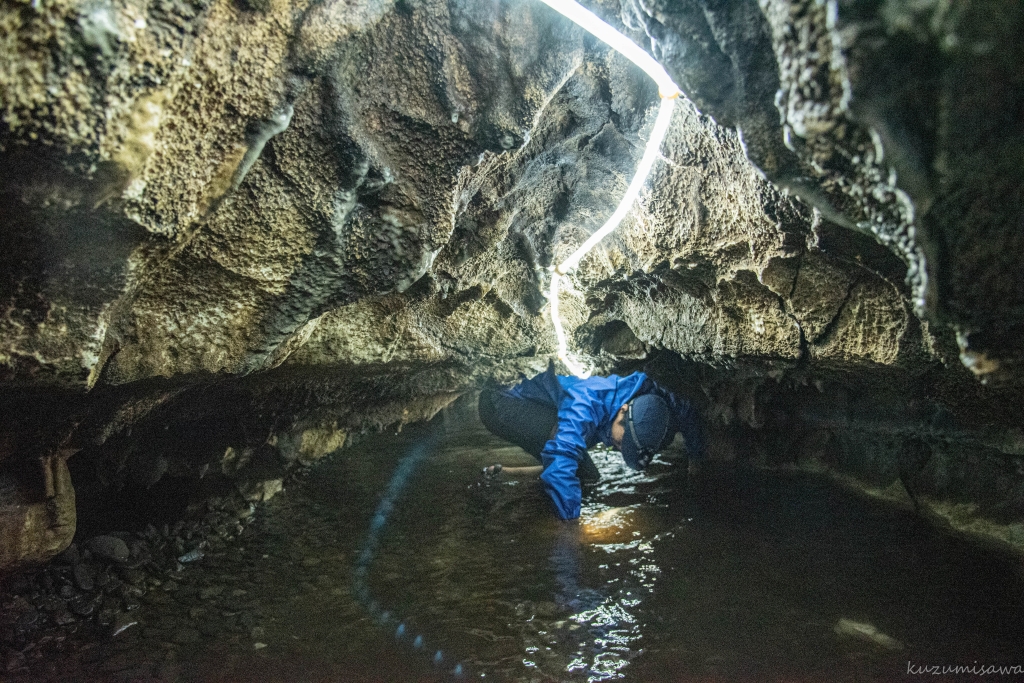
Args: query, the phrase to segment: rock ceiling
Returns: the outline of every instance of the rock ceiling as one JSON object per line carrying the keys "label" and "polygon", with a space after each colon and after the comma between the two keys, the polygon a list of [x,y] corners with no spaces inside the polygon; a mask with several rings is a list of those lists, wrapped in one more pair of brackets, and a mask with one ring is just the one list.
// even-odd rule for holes
{"label": "rock ceiling", "polygon": [[[152,0],[4,0],[0,6],[0,221],[0,381],[9,389],[1,457],[102,443],[189,388],[242,383],[266,405],[364,401],[384,395],[435,401],[488,378],[502,380],[544,366],[555,345],[545,300],[550,265],[573,251],[610,214],[632,174],[656,112],[657,92],[639,71],[540,3],[463,0]],[[662,155],[633,215],[574,272],[560,299],[574,348],[606,370],[665,351],[688,363],[763,376],[920,378],[946,397],[943,410],[975,415],[1017,394],[1024,372],[1024,280],[1018,276],[1024,237],[1024,76],[1019,2],[957,3],[626,1],[590,5],[660,60],[689,98],[676,112]],[[37,399],[49,408],[17,411]]]}

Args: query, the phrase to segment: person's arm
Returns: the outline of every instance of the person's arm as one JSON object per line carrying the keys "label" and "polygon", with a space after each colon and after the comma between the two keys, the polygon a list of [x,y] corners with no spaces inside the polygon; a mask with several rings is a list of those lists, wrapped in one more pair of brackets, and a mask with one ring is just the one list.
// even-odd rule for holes
{"label": "person's arm", "polygon": [[541,477],[545,490],[553,502],[558,515],[562,520],[577,519],[580,514],[582,492],[577,470],[590,435],[596,428],[595,414],[590,395],[585,394],[572,397],[572,401],[559,411],[557,431],[554,437],[546,443],[541,453],[544,470]]}

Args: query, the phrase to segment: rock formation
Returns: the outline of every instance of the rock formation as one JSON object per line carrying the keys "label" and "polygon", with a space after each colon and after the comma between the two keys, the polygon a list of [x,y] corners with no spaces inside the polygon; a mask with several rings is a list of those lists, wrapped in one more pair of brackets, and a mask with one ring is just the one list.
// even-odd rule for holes
{"label": "rock formation", "polygon": [[[151,490],[174,478],[202,488],[210,471],[253,500],[271,495],[286,468],[339,448],[349,433],[428,417],[462,393],[544,368],[555,346],[546,300],[548,269],[600,225],[626,187],[652,122],[658,93],[639,71],[541,4],[460,0],[159,0],[3,0],[0,4],[0,216],[0,565],[9,568],[50,557],[72,540],[76,470],[92,488]],[[883,493],[1024,548],[1024,435],[1021,431],[1024,287],[1018,274],[1024,227],[1024,77],[1020,3],[880,3],[795,0],[625,2],[591,5],[660,60],[687,94],[637,210],[573,274],[560,298],[574,349],[603,371],[646,368],[667,384],[696,398],[714,431],[715,457],[831,469]]]}

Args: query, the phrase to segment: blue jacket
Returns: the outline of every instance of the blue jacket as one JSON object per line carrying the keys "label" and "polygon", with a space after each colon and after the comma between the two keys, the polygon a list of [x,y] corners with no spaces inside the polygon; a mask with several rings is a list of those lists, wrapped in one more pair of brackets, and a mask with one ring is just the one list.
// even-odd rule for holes
{"label": "blue jacket", "polygon": [[541,478],[546,491],[554,503],[558,515],[563,519],[574,519],[580,516],[581,488],[576,469],[587,451],[599,441],[611,447],[611,426],[620,407],[637,396],[653,393],[665,398],[672,416],[667,439],[673,437],[677,431],[683,433],[689,455],[702,460],[705,454],[705,442],[699,414],[690,404],[660,387],[644,373],[638,372],[625,376],[592,377],[587,379],[556,375],[550,370],[522,383],[507,392],[512,395],[556,406],[558,411],[558,423],[555,436],[546,443],[541,453],[541,459],[544,469]]}

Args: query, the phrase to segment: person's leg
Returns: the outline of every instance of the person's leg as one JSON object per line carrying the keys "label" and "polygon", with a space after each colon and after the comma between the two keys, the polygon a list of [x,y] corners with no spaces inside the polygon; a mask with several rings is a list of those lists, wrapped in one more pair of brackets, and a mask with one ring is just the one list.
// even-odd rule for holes
{"label": "person's leg", "polygon": [[481,393],[478,406],[480,419],[488,430],[495,435],[519,446],[538,460],[545,444],[551,437],[557,422],[557,410],[551,406],[529,400],[511,396],[503,392],[485,388]]}
{"label": "person's leg", "polygon": [[[490,432],[519,446],[539,460],[541,451],[548,440],[554,437],[557,426],[557,409],[539,402],[512,396],[500,391],[486,389],[481,392],[478,405],[480,419]],[[512,468],[493,465],[484,469],[484,475],[493,476],[500,472],[504,475],[515,477],[539,476],[542,470],[541,466]],[[591,484],[600,480],[600,473],[587,452],[579,464],[578,475],[583,484]]]}

